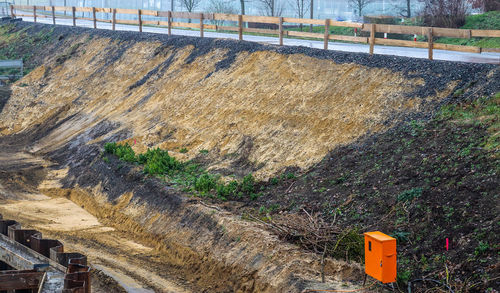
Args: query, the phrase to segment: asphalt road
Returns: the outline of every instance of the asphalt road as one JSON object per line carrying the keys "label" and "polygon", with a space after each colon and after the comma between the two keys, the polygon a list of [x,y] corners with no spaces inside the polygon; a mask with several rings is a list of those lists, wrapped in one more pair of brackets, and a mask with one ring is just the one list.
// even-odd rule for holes
{"label": "asphalt road", "polygon": [[[465,62],[480,63],[500,64],[500,53],[472,53],[438,50],[434,50],[433,56],[435,60],[441,60]],[[375,54],[402,56],[420,58],[427,58],[428,54],[428,49],[376,45],[374,49]],[[365,44],[358,44],[334,42],[329,42],[329,50],[369,53],[369,45]],[[284,45],[291,46],[302,46],[323,49],[323,41],[292,39],[284,38]],[[247,41],[258,42],[279,45],[279,39],[275,37],[248,35],[244,35],[243,39]],[[205,31],[204,36],[210,38],[219,38],[238,39],[238,35],[236,34]],[[192,30],[172,29],[172,34],[199,37],[199,31]],[[144,32],[167,34],[168,30],[165,28],[144,26],[143,29]],[[116,30],[127,31],[138,31],[138,26],[130,25],[116,24]],[[77,26],[93,28],[93,22],[86,20],[77,20]],[[72,19],[66,19],[60,18],[56,20],[56,24],[72,26]],[[112,26],[110,23],[98,22],[97,29],[106,29],[111,30]],[[38,18],[37,22],[41,23],[52,24],[52,18]],[[32,17],[23,17],[24,21],[34,22]]]}

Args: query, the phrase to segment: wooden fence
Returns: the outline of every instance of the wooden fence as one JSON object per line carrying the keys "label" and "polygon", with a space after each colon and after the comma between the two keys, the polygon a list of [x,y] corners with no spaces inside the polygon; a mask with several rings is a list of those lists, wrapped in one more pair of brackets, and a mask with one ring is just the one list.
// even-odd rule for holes
{"label": "wooden fence", "polygon": [[[76,26],[76,20],[80,19],[93,21],[93,26],[97,29],[97,21],[111,23],[114,31],[117,24],[129,24],[138,25],[141,33],[144,25],[163,26],[168,27],[168,35],[172,34],[171,28],[187,28],[198,29],[202,38],[206,29],[215,30],[233,31],[238,32],[239,40],[243,40],[243,32],[279,35],[279,45],[283,45],[284,36],[320,39],[324,40],[324,49],[328,49],[329,40],[335,40],[359,43],[365,43],[370,45],[369,53],[373,55],[375,44],[397,46],[424,48],[428,48],[428,58],[433,60],[433,49],[478,53],[485,52],[500,52],[500,48],[484,48],[468,46],[433,43],[434,37],[448,37],[469,39],[473,37],[500,37],[500,30],[451,29],[447,28],[376,24],[368,24],[338,21],[327,19],[306,19],[286,17],[273,17],[212,13],[197,13],[132,9],[84,7],[40,6],[11,5],[11,16],[26,16],[33,17],[35,22],[40,18],[52,18],[54,24],[56,24],[56,11],[69,12],[74,26]],[[288,30],[284,29],[284,23],[319,25],[324,25],[324,33],[316,33]],[[349,27],[361,31],[369,32],[369,37],[358,36],[355,32],[354,36],[334,34],[330,32],[330,27]],[[405,34],[414,35],[414,41],[396,39],[378,38],[375,33]],[[245,23],[255,23],[272,25],[278,29],[247,28],[243,24]],[[137,15],[137,20],[123,20],[117,19],[117,14],[130,14]],[[208,22],[232,22],[238,26],[217,25],[204,23]],[[97,13],[111,14],[111,19],[100,19],[96,17]],[[197,20],[199,23],[183,22],[174,22],[173,19],[182,19]],[[144,14],[151,18],[158,17],[166,18],[168,20],[143,20]],[[86,12],[93,17],[77,17],[75,12]],[[417,41],[416,35],[426,36],[427,41]],[[32,14],[16,14],[17,10],[24,12],[28,11]],[[58,15],[57,17],[66,17],[63,15]]]}

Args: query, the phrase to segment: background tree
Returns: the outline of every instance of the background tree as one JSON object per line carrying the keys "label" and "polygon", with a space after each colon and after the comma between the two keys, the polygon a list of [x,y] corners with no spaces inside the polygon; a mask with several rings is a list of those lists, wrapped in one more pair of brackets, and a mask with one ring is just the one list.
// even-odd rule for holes
{"label": "background tree", "polygon": [[353,7],[355,12],[357,12],[359,17],[363,16],[363,14],[362,12],[366,6],[374,2],[376,0],[348,0],[348,4],[352,7]]}
{"label": "background tree", "polygon": [[468,10],[469,4],[468,6],[467,0],[423,0],[424,6],[423,12],[425,24],[431,26],[442,27],[457,28],[462,26],[465,22],[465,18],[469,11]]}
{"label": "background tree", "polygon": [[267,16],[281,16],[283,12],[284,8],[282,4],[279,0],[258,0],[259,3],[260,1],[261,7],[261,13]]}
{"label": "background tree", "polygon": [[[180,0],[180,2],[181,6],[185,8],[188,12],[192,12],[198,7],[202,0]],[[191,19],[190,20],[189,18],[188,23],[191,23]]]}
{"label": "background tree", "polygon": [[412,0],[395,0],[394,2],[394,6],[396,11],[399,11],[399,13],[402,17],[411,18],[412,16],[412,11],[411,6]]}
{"label": "background tree", "polygon": [[[214,13],[235,14],[237,14],[237,10],[235,8],[232,0],[210,0],[208,5],[206,8],[207,12]],[[211,22],[216,25],[218,26],[223,25],[224,21],[222,20],[212,20]]]}
{"label": "background tree", "polygon": [[[292,0],[290,4],[293,7],[297,17],[300,18],[305,18],[305,16],[307,13],[308,12],[310,3],[313,0]],[[300,29],[302,32],[303,25],[304,24],[300,24]]]}
{"label": "background tree", "polygon": [[201,0],[179,0],[182,7],[184,7],[188,12],[192,12],[198,7],[201,2]]}

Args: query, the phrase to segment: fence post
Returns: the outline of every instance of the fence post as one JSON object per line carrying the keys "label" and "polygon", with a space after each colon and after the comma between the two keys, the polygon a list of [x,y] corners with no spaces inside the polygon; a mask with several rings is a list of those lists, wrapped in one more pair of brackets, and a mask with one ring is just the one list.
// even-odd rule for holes
{"label": "fence post", "polygon": [[200,37],[203,38],[204,36],[204,22],[203,24],[204,18],[203,13],[200,13]]}
{"label": "fence post", "polygon": [[10,5],[11,11],[11,17],[14,18],[15,18],[14,7],[14,5]]}
{"label": "fence post", "polygon": [[34,23],[38,22],[37,21],[36,8],[36,7],[37,6],[33,6],[33,11]]}
{"label": "fence post", "polygon": [[374,51],[375,37],[376,29],[376,25],[372,23],[371,25],[370,42],[370,55],[373,55]]}
{"label": "fence post", "polygon": [[117,9],[113,8],[112,13],[112,30],[115,31],[116,27],[116,10]]}
{"label": "fence post", "polygon": [[51,7],[52,11],[53,25],[57,24],[56,23],[55,11],[55,7],[53,6]]}
{"label": "fence post", "polygon": [[330,21],[329,19],[325,19],[325,23],[324,40],[324,49],[327,50],[328,50],[329,40],[329,35]]}
{"label": "fence post", "polygon": [[282,46],[283,46],[283,17],[279,17],[279,45]]}
{"label": "fence post", "polygon": [[169,37],[171,35],[172,19],[172,12],[170,11],[168,11],[167,15],[168,29],[168,33]]}
{"label": "fence post", "polygon": [[94,7],[92,7],[93,21],[94,29],[98,28],[97,27],[96,22],[97,24],[96,19],[97,21],[96,16],[96,8]]}
{"label": "fence post", "polygon": [[142,32],[143,31],[142,24],[142,10],[140,9],[138,9],[138,18],[139,32]]}
{"label": "fence post", "polygon": [[76,26],[76,10],[75,6],[72,6],[72,12],[73,26]]}
{"label": "fence post", "polygon": [[243,41],[243,26],[242,15],[240,15],[242,14],[238,15],[238,34],[240,42],[242,39]]}
{"label": "fence post", "polygon": [[433,60],[433,30],[434,29],[430,28],[428,30],[428,56],[429,60]]}

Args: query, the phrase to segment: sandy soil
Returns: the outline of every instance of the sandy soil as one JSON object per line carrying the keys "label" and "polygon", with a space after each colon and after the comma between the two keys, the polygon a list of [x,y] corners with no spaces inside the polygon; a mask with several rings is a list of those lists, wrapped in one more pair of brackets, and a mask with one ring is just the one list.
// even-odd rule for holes
{"label": "sandy soil", "polygon": [[[25,227],[33,228],[42,232],[45,238],[55,238],[61,240],[65,245],[65,251],[76,251],[86,254],[92,268],[99,270],[115,279],[127,292],[192,292],[186,284],[182,284],[180,280],[174,280],[165,271],[153,269],[154,265],[161,266],[153,260],[158,257],[159,252],[152,247],[148,247],[129,238],[121,232],[101,224],[97,219],[82,208],[65,198],[52,198],[38,194],[31,197],[31,200],[12,200],[0,201],[0,213],[6,218],[18,220]],[[94,292],[105,292],[98,286],[94,287]]]}

